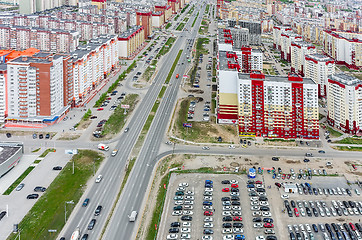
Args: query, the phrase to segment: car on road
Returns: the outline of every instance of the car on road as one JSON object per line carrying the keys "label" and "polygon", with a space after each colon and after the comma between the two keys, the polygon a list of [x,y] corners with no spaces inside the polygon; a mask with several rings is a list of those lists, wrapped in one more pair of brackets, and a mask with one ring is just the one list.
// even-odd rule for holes
{"label": "car on road", "polygon": [[11,133],[6,133],[7,138],[11,138],[12,134],[11,136]]}
{"label": "car on road", "polygon": [[38,186],[34,188],[34,191],[37,192],[45,192],[46,190],[46,188],[44,187]]}
{"label": "car on road", "polygon": [[96,209],[94,214],[95,216],[99,216],[101,212],[103,207],[100,205],[98,205]]}
{"label": "car on road", "polygon": [[88,230],[93,230],[94,227],[96,222],[96,219],[92,219],[89,224],[88,226]]}
{"label": "car on road", "polygon": [[114,149],[111,154],[112,157],[116,156],[118,152],[118,150],[116,149]]}
{"label": "car on road", "polygon": [[95,181],[96,183],[100,183],[103,177],[102,175],[98,175],[98,176]]}
{"label": "car on road", "polygon": [[204,150],[210,150],[210,147],[205,146],[201,148]]}
{"label": "car on road", "polygon": [[81,239],[82,240],[87,240],[89,235],[88,234],[84,234]]}
{"label": "car on road", "polygon": [[96,110],[98,111],[103,111],[104,109],[105,108],[101,107]]}
{"label": "car on road", "polygon": [[18,191],[20,191],[25,185],[26,184],[22,183],[18,185],[15,190]]}
{"label": "car on road", "polygon": [[90,199],[88,198],[86,198],[83,203],[82,206],[82,207],[86,207],[88,204]]}
{"label": "car on road", "polygon": [[127,133],[129,131],[129,127],[125,128],[124,132]]}
{"label": "car on road", "polygon": [[5,216],[7,212],[6,211],[2,211],[0,214],[0,222],[4,216]]}
{"label": "car on road", "polygon": [[29,194],[27,197],[27,199],[37,199],[39,196],[39,194]]}
{"label": "car on road", "polygon": [[53,167],[53,170],[62,170],[62,167],[60,166],[57,166]]}

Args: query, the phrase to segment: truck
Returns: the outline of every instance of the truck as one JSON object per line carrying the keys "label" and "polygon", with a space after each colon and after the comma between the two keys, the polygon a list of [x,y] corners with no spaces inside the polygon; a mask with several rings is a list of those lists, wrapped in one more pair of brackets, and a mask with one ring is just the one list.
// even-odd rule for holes
{"label": "truck", "polygon": [[109,150],[109,146],[105,145],[107,144],[100,143],[99,145],[98,143],[98,148],[99,150],[108,151]]}
{"label": "truck", "polygon": [[80,231],[79,226],[73,233],[70,239],[71,240],[78,240],[80,237]]}
{"label": "truck", "polygon": [[137,215],[137,211],[132,211],[130,215],[128,215],[129,219],[130,222],[134,222],[136,219]]}

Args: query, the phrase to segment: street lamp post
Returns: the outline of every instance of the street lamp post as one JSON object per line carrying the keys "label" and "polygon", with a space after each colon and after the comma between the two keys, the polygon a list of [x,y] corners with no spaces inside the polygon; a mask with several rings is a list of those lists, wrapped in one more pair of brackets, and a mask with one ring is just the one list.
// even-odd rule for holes
{"label": "street lamp post", "polygon": [[65,205],[64,203],[65,209],[65,224],[67,220],[67,213],[66,208],[66,204],[74,204],[73,200],[69,201],[65,201]]}

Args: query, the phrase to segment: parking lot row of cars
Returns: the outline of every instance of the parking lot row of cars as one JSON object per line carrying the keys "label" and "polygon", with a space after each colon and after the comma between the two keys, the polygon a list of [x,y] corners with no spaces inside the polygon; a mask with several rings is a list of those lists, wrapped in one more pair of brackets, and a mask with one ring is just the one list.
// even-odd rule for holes
{"label": "parking lot row of cars", "polygon": [[268,170],[268,173],[272,173],[273,174],[272,177],[274,179],[281,179],[283,180],[288,179],[286,180],[293,179],[291,180],[299,179],[297,180],[301,179],[306,180],[306,179],[311,180],[313,176],[325,176],[327,175],[327,171],[324,169],[317,169],[319,170],[307,168],[308,169],[299,169],[299,172],[295,172],[293,168],[290,169],[290,173],[283,172],[281,168],[279,166],[277,170],[273,167],[272,169]]}
{"label": "parking lot row of cars", "polygon": [[[275,236],[274,225],[274,221],[271,214],[269,202],[267,196],[263,182],[259,180],[250,179],[247,183],[247,188],[249,193],[250,203],[250,208],[252,212],[252,216],[253,228],[258,231],[257,236],[254,238],[257,240],[265,240],[263,239],[271,240],[275,240],[278,238]],[[262,229],[263,235],[257,230]]]}
{"label": "parking lot row of cars", "polygon": [[353,224],[351,221],[349,224],[345,223],[335,223],[327,224],[329,223],[323,224],[322,223],[316,224],[300,224],[288,225],[289,239],[292,240],[312,240],[316,239],[333,240],[343,240],[347,239],[352,240],[358,240],[362,239],[362,226],[358,223]]}
{"label": "parking lot row of cars", "polygon": [[362,215],[362,201],[339,201],[341,200],[335,201],[336,200],[331,201],[331,206],[328,206],[327,202],[323,200],[319,201],[318,200],[314,201],[310,200],[309,201],[303,200],[304,201],[299,200],[296,202],[293,200],[289,201],[284,199],[284,206],[289,217],[301,217],[299,216],[306,217],[304,216],[312,217],[313,215],[316,217],[320,216],[323,217],[343,216],[358,216]]}

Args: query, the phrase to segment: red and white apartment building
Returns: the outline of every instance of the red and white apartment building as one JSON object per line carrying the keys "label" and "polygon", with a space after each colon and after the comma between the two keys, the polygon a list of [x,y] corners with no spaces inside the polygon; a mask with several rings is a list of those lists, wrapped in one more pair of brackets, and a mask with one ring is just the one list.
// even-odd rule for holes
{"label": "red and white apartment building", "polygon": [[316,53],[312,54],[310,54],[305,56],[305,77],[310,78],[315,81],[318,85],[318,93],[319,97],[324,97],[324,99],[327,95],[327,91],[328,77],[329,75],[333,75],[335,72],[335,64],[334,60],[327,56],[322,54]]}
{"label": "red and white apartment building", "polygon": [[289,26],[274,26],[273,29],[273,47],[281,51],[281,47],[282,43],[281,38],[282,33],[292,32],[292,28]]}
{"label": "red and white apartment building", "polygon": [[328,78],[327,101],[328,109],[328,114],[327,118],[330,125],[347,133],[357,135],[362,135],[362,81],[352,76],[341,73],[330,75]]}
{"label": "red and white apartment building", "polygon": [[305,57],[306,55],[316,53],[316,50],[314,45],[310,43],[303,41],[295,41],[291,43],[291,71],[294,72],[298,73],[299,75],[304,76],[305,74]]}
{"label": "red and white apartment building", "polygon": [[299,35],[295,33],[290,31],[286,31],[284,34],[282,31],[280,39],[281,50],[280,48],[281,54],[281,59],[283,59],[289,62],[291,62],[291,48],[292,42],[302,40],[302,37]]}

